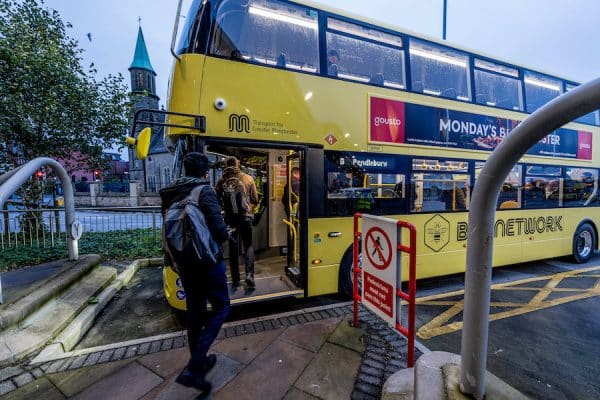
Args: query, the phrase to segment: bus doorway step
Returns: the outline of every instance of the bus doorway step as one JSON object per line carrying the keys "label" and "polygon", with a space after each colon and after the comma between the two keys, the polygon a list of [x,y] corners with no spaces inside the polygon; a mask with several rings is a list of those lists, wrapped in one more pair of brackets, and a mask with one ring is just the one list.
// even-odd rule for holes
{"label": "bus doorway step", "polygon": [[301,287],[302,285],[300,271],[298,267],[294,266],[289,266],[285,268],[286,275],[297,287]]}

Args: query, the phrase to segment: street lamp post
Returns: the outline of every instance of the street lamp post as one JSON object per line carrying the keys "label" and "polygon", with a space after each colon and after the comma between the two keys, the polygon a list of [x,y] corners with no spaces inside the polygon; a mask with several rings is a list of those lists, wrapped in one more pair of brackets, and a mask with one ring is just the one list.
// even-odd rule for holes
{"label": "street lamp post", "polygon": [[443,40],[446,40],[446,36],[447,18],[446,20],[447,12],[447,0],[443,0],[443,29],[442,36]]}

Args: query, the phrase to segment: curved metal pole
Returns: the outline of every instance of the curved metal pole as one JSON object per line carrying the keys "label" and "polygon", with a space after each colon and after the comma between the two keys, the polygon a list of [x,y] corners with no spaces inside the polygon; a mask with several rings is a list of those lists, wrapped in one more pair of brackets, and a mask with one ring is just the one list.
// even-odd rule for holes
{"label": "curved metal pole", "polygon": [[63,189],[65,204],[65,216],[68,239],[68,252],[70,260],[78,260],[78,245],[77,240],[72,235],[72,226],[75,221],[75,215],[74,194],[71,182],[69,177],[62,165],[52,158],[41,157],[32,160],[14,170],[4,174],[0,178],[0,206],[2,206],[9,197],[42,166],[50,166],[58,175]]}
{"label": "curved metal pole", "polygon": [[548,134],[574,119],[600,108],[600,78],[574,89],[550,102],[535,112],[518,125],[491,154],[481,171],[473,191],[468,220],[467,258],[466,263],[463,332],[461,342],[461,391],[472,395],[477,399],[483,399],[485,392],[485,376],[487,355],[492,256],[493,252],[495,209],[500,190],[507,175],[527,150]]}

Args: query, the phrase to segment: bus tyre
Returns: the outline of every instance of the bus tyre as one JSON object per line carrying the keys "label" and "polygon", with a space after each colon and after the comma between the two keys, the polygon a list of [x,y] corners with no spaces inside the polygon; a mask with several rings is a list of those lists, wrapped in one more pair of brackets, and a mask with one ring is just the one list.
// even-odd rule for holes
{"label": "bus tyre", "polygon": [[[339,275],[339,292],[346,297],[352,299],[353,295],[353,248],[351,245],[346,251],[343,256],[340,264]],[[359,280],[359,294],[361,287]]]}
{"label": "bus tyre", "polygon": [[588,223],[582,223],[577,229],[573,238],[573,258],[576,263],[584,263],[590,260],[593,255],[596,248],[596,233],[592,226]]}

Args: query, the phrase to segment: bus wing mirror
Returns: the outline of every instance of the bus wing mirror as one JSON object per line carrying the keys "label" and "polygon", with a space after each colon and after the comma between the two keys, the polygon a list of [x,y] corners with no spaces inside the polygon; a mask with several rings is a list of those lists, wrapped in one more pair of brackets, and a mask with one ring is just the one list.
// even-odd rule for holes
{"label": "bus wing mirror", "polygon": [[127,137],[125,141],[127,145],[135,146],[136,154],[136,158],[140,160],[144,160],[148,154],[151,136],[151,127],[147,127],[142,129],[138,135],[137,139],[133,137]]}

